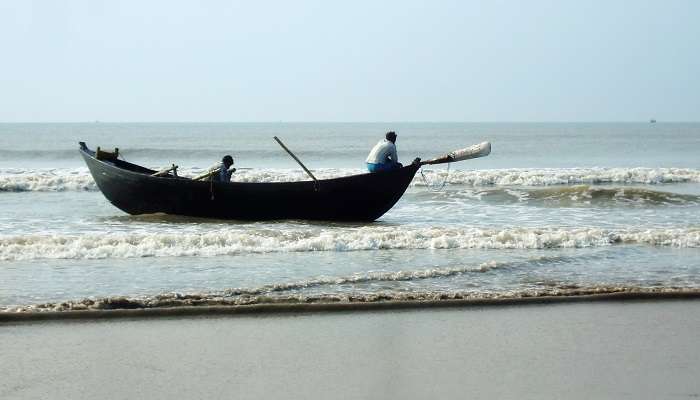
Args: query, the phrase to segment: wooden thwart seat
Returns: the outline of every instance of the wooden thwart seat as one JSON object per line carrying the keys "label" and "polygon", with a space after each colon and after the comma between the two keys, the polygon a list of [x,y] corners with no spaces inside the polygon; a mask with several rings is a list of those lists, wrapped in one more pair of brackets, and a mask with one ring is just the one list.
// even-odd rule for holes
{"label": "wooden thwart seat", "polygon": [[178,166],[174,164],[173,163],[171,167],[167,167],[156,172],[151,175],[159,177],[162,176],[166,176],[170,174],[171,171],[174,177],[178,177],[177,172]]}

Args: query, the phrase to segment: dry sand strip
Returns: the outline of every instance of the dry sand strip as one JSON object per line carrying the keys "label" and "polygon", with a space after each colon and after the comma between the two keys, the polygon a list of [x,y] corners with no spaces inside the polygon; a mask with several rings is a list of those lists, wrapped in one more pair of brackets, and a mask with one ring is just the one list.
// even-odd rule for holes
{"label": "dry sand strip", "polygon": [[700,301],[679,299],[672,301],[611,301],[562,303],[497,307],[488,306],[331,313],[300,313],[244,315],[233,318],[225,315],[190,317],[51,321],[0,324],[0,397],[4,399],[147,399],[200,398],[368,399],[483,398],[514,399],[692,399],[700,396]]}

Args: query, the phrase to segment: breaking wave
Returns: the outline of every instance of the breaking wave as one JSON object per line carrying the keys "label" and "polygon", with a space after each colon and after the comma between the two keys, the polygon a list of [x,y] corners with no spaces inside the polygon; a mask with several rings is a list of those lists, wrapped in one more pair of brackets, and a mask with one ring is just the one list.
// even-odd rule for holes
{"label": "breaking wave", "polygon": [[[677,168],[577,168],[573,169],[504,169],[482,170],[454,170],[449,173],[445,170],[424,170],[425,180],[419,173],[412,182],[412,186],[424,186],[442,183],[446,178],[449,185],[482,186],[542,186],[567,185],[624,184],[700,183],[700,170]],[[53,191],[96,191],[97,187],[86,168],[27,169],[11,168],[0,170],[0,192]],[[239,169],[234,175],[233,180],[243,182],[285,182],[305,180],[309,179],[302,170],[265,169]],[[318,169],[313,172],[319,179],[325,179],[367,172],[361,169]],[[205,169],[192,167],[179,170],[182,176],[195,176]]]}
{"label": "breaking wave", "polygon": [[0,192],[29,192],[36,191],[40,192],[59,191],[96,191],[98,189],[94,181],[87,168],[65,169],[49,169],[27,170],[16,168],[11,169],[0,169]]}
{"label": "breaking wave", "polygon": [[700,183],[700,170],[681,168],[639,168],[593,168],[527,169],[503,169],[464,171],[452,171],[448,173],[444,171],[437,171],[432,174],[438,179],[449,176],[447,183],[453,184],[475,186],[542,186],[565,185],[600,184],[652,184],[675,183]]}
{"label": "breaking wave", "polygon": [[145,233],[141,232],[71,235],[40,235],[0,236],[0,260],[69,259],[95,259],[149,257],[215,256],[253,253],[302,252],[324,251],[335,252],[393,249],[530,249],[599,247],[620,244],[638,244],[687,248],[700,247],[700,228],[605,229],[597,228],[492,228],[449,228],[435,227],[425,228],[401,228],[373,227],[323,229],[316,228],[283,230],[254,228],[240,229],[218,229],[201,233],[188,232],[156,233]]}

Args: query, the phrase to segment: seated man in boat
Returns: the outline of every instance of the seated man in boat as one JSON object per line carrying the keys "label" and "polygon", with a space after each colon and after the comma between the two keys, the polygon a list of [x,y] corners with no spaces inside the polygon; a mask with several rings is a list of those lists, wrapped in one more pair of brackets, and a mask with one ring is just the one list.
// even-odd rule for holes
{"label": "seated man in boat", "polygon": [[402,167],[402,164],[398,162],[398,158],[395,143],[397,136],[395,132],[390,131],[385,134],[385,139],[377,143],[373,148],[366,159],[367,167],[370,172],[376,172],[390,170]]}
{"label": "seated man in boat", "polygon": [[231,155],[225,155],[222,159],[220,170],[218,174],[218,180],[221,182],[230,182],[232,173],[235,172],[235,169],[229,171],[229,169],[234,163],[233,159]]}

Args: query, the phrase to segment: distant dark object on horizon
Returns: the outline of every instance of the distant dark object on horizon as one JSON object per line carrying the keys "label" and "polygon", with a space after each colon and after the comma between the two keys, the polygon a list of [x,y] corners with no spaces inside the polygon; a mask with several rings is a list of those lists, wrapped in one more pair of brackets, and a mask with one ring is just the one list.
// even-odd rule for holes
{"label": "distant dark object on horizon", "polygon": [[657,122],[656,119],[650,119],[650,123],[656,123]]}

